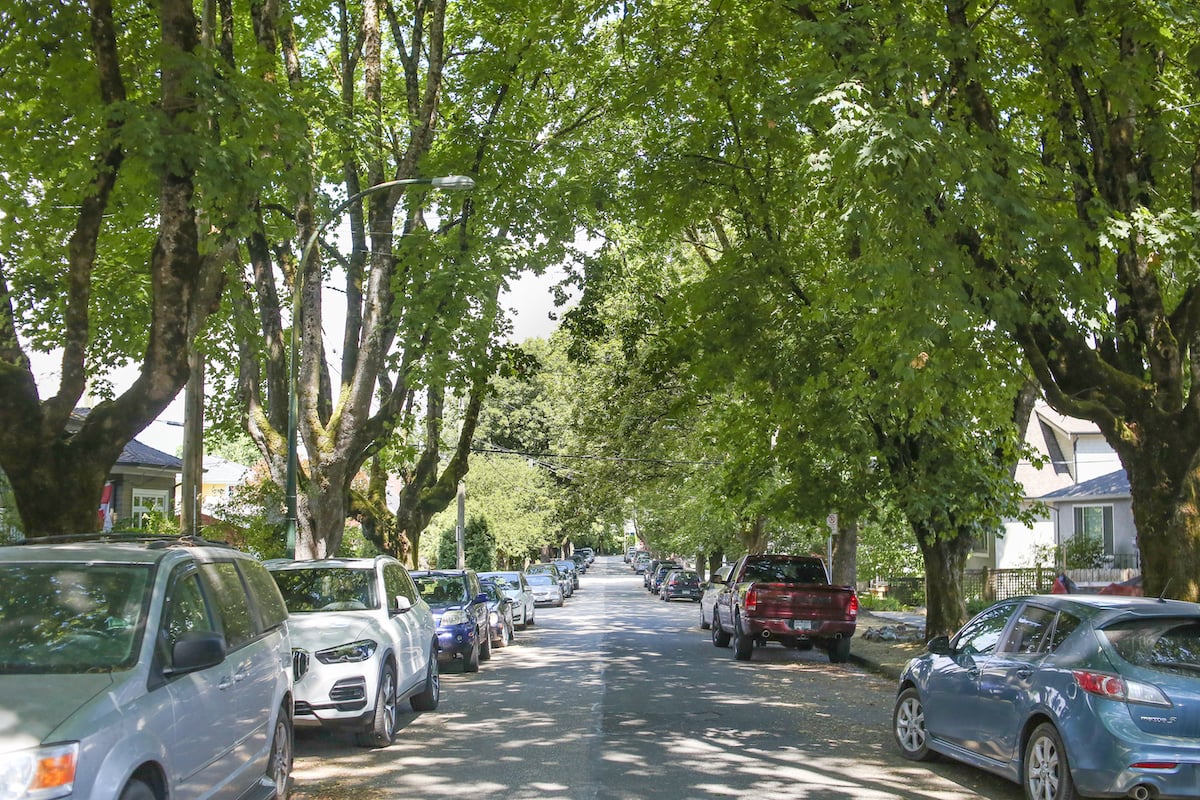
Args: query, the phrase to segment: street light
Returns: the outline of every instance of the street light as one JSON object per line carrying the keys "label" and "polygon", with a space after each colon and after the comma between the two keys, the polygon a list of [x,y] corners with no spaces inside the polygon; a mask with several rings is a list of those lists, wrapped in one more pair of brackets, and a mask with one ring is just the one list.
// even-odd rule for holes
{"label": "street light", "polygon": [[332,212],[326,220],[310,235],[300,255],[293,294],[292,325],[290,341],[289,392],[286,483],[285,491],[287,508],[286,556],[294,559],[297,534],[297,483],[298,463],[297,440],[298,416],[297,384],[298,364],[298,336],[304,268],[311,253],[325,229],[336,220],[349,208],[364,197],[396,187],[416,185],[428,185],[448,191],[468,191],[474,188],[476,182],[469,176],[452,175],[439,177],[402,179],[380,183],[369,187],[349,197]]}

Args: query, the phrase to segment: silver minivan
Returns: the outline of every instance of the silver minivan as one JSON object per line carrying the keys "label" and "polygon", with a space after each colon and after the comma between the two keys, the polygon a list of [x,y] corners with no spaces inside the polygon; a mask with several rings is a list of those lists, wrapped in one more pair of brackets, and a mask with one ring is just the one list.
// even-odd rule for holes
{"label": "silver minivan", "polygon": [[265,799],[286,797],[292,762],[292,657],[285,604],[269,574],[255,558],[232,548],[198,540],[160,539],[125,540],[66,537],[72,540],[0,546],[0,586],[5,587],[0,618],[0,795],[5,800],[72,798],[140,800],[207,798]]}

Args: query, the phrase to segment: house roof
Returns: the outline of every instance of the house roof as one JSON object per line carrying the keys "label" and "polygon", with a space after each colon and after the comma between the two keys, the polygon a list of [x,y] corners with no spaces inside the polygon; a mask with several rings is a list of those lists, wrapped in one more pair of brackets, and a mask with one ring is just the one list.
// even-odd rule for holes
{"label": "house roof", "polygon": [[1066,416],[1055,410],[1043,401],[1038,401],[1035,407],[1035,414],[1041,421],[1054,427],[1068,435],[1100,435],[1100,430],[1096,424],[1087,420]]}
{"label": "house roof", "polygon": [[1130,498],[1130,487],[1127,475],[1123,469],[1117,471],[1046,494],[1038,499],[1045,501],[1064,501],[1109,498]]}
{"label": "house roof", "polygon": [[156,467],[166,469],[182,470],[182,462],[180,458],[163,452],[133,439],[127,444],[115,463],[119,466],[135,466]]}

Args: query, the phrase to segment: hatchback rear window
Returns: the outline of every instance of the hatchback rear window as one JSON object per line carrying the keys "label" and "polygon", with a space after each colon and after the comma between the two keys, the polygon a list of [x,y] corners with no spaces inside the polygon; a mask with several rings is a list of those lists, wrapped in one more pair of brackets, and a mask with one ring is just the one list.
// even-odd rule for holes
{"label": "hatchback rear window", "polygon": [[1101,632],[1121,658],[1133,665],[1173,674],[1192,675],[1200,674],[1200,618],[1150,618],[1124,621],[1105,627]]}

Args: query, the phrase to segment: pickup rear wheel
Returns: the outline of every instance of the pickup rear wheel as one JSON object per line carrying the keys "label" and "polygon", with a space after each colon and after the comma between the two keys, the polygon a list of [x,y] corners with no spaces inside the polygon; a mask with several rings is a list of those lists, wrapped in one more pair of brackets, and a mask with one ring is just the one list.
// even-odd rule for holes
{"label": "pickup rear wheel", "polygon": [[711,628],[712,638],[713,644],[717,647],[727,647],[730,642],[730,635],[721,629],[719,614],[716,610],[714,610]]}
{"label": "pickup rear wheel", "polygon": [[737,660],[748,661],[752,659],[754,647],[754,641],[753,637],[743,632],[740,617],[735,617],[734,628],[734,655]]}
{"label": "pickup rear wheel", "polygon": [[845,636],[844,638],[836,639],[831,642],[828,651],[829,658],[831,663],[844,663],[849,660],[851,645],[851,639]]}

